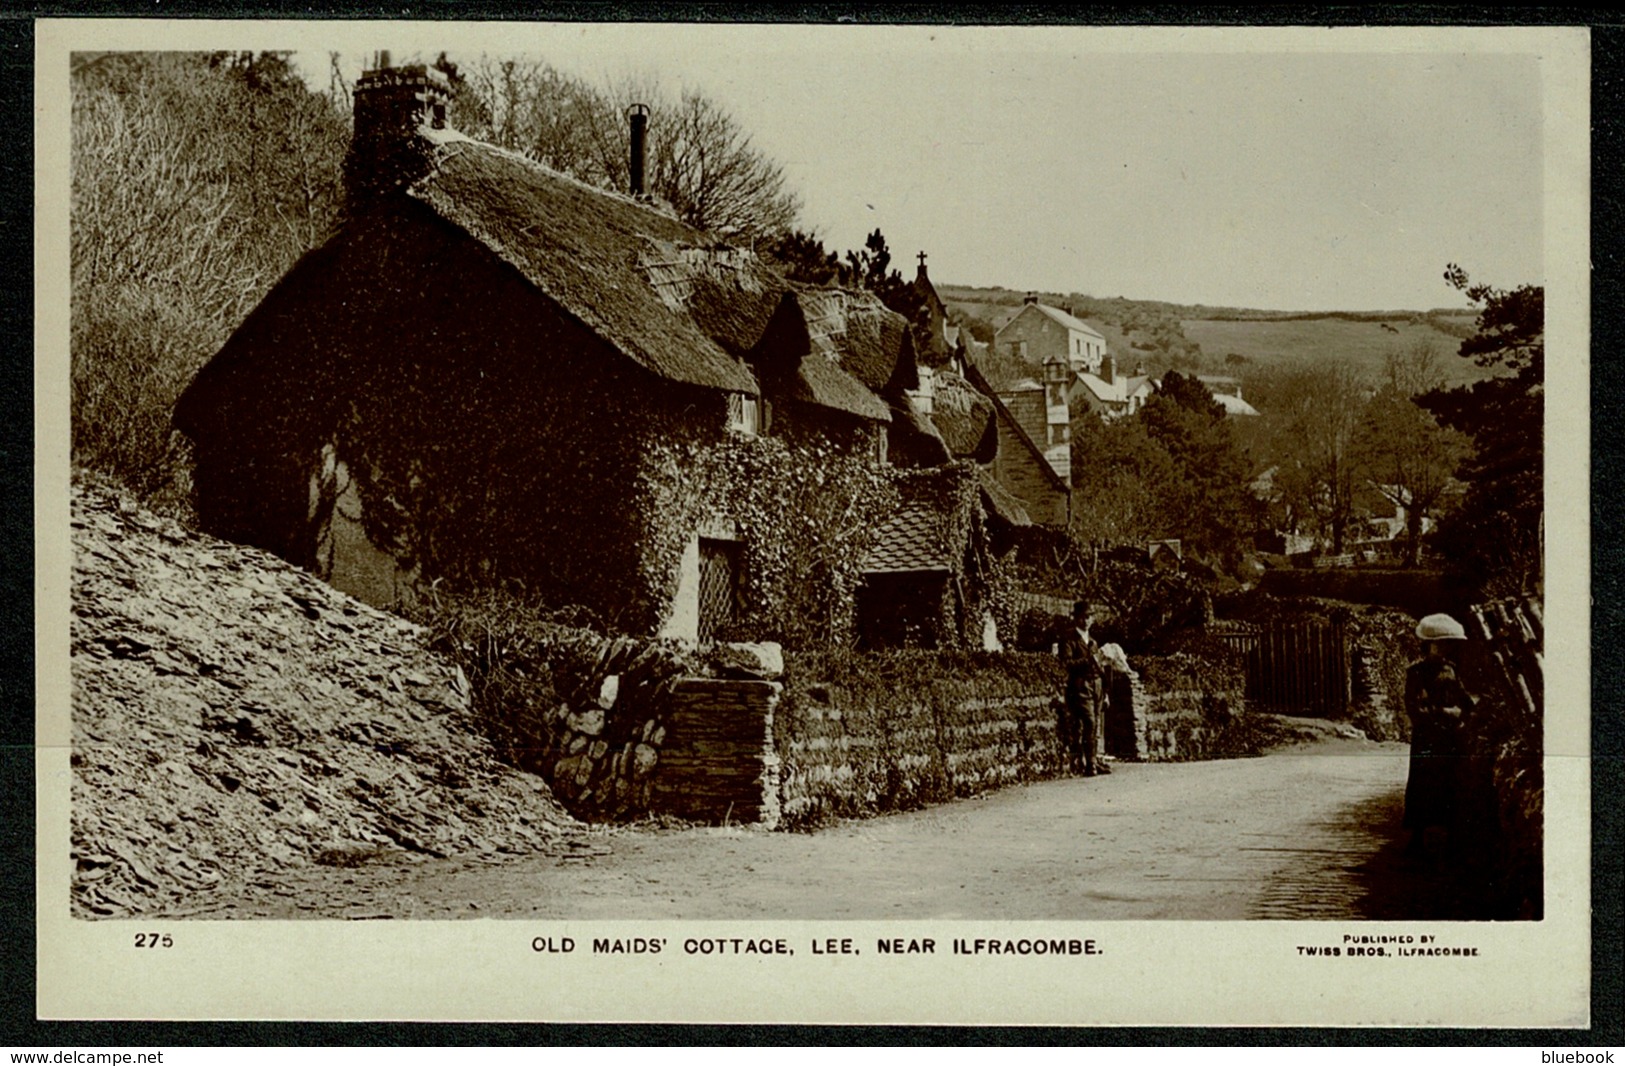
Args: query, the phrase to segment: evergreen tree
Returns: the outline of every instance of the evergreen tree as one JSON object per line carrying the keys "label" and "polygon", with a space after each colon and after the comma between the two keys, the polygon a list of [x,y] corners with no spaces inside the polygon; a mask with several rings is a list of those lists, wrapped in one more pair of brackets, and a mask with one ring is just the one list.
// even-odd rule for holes
{"label": "evergreen tree", "polygon": [[1445,273],[1446,280],[1480,306],[1475,333],[1463,341],[1458,354],[1507,373],[1469,386],[1431,391],[1419,401],[1444,424],[1471,436],[1476,452],[1457,472],[1468,488],[1461,506],[1441,522],[1436,542],[1458,587],[1477,598],[1538,590],[1543,578],[1544,458],[1544,316],[1542,287],[1527,285],[1508,291],[1471,283],[1464,270],[1452,263]]}

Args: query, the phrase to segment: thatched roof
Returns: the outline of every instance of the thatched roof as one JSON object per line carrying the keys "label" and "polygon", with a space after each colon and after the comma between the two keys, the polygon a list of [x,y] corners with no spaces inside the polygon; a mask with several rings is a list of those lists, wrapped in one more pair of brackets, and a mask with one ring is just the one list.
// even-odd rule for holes
{"label": "thatched roof", "polygon": [[[954,457],[974,457],[980,463],[992,462],[996,456],[997,440],[993,402],[957,374],[940,370],[935,376],[932,421]],[[989,446],[989,433],[993,442]]]}
{"label": "thatched roof", "polygon": [[[632,362],[670,381],[755,395],[763,390],[749,363],[773,345],[770,328],[787,303],[796,309],[795,321],[779,324],[776,364],[788,370],[776,383],[781,395],[874,421],[890,420],[887,397],[918,384],[908,324],[870,293],[815,289],[789,283],[750,251],[723,244],[648,203],[581,183],[520,156],[448,131],[433,131],[432,166],[403,192],[407,203],[470,237],[552,305],[576,320]],[[300,305],[344,302],[354,282],[339,266],[339,247],[370,223],[371,213],[353,218],[333,241],[300,260],[191,387],[176,416],[183,429],[221,401],[220,387],[266,362],[269,349],[280,366],[293,339],[284,335],[312,318]],[[341,331],[345,328],[329,307],[320,320]],[[473,314],[480,314],[477,292],[468,293]],[[434,272],[434,262],[414,264],[420,272]]]}
{"label": "thatched roof", "polygon": [[889,451],[894,465],[901,466],[930,467],[946,464],[955,458],[930,418],[922,414],[906,396],[891,396],[892,420]]}
{"label": "thatched roof", "polygon": [[815,289],[783,292],[774,312],[754,347],[745,356],[769,393],[846,412],[873,421],[888,421],[892,418],[887,404],[860,380],[844,370],[839,360],[842,350],[829,333],[817,333],[808,320],[807,305],[819,307]]}
{"label": "thatched roof", "polygon": [[1034,524],[1021,501],[996,480],[992,472],[986,469],[978,469],[978,475],[984,508],[988,514],[1012,526],[1025,527]]}
{"label": "thatched roof", "polygon": [[683,223],[635,200],[596,189],[553,172],[519,156],[474,141],[457,140],[442,146],[435,169],[406,190],[438,215],[469,233],[516,270],[534,287],[634,361],[670,380],[756,395],[758,389],[750,373],[733,358],[764,327],[787,283],[751,254],[717,245]]}
{"label": "thatched roof", "polygon": [[[671,380],[756,394],[758,385],[739,358],[755,360],[777,346],[770,359],[787,372],[780,382],[789,397],[880,422],[890,417],[879,393],[915,387],[917,375],[906,319],[887,309],[872,293],[791,285],[751,252],[719,243],[649,205],[575,181],[521,157],[477,142],[449,142],[435,171],[411,187],[408,192],[483,243],[543,293],[635,361]],[[800,314],[786,318],[786,304],[794,305]]]}
{"label": "thatched roof", "polygon": [[814,350],[822,353],[874,392],[918,388],[918,374],[913,357],[912,337],[906,319],[885,307],[876,295],[868,292],[828,288],[803,288],[797,293]]}

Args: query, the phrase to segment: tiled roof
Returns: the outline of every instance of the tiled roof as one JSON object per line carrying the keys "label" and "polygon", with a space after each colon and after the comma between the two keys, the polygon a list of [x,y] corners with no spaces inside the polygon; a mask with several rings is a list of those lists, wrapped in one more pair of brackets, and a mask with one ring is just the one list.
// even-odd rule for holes
{"label": "tiled roof", "polygon": [[862,570],[866,573],[934,571],[947,571],[951,569],[946,546],[946,520],[943,514],[924,503],[906,503],[882,525],[875,544],[863,561]]}
{"label": "tiled roof", "polygon": [[1060,309],[1040,303],[1032,305],[1051,319],[1069,329],[1081,332],[1105,341],[1104,337],[1095,329],[1076,317]]}

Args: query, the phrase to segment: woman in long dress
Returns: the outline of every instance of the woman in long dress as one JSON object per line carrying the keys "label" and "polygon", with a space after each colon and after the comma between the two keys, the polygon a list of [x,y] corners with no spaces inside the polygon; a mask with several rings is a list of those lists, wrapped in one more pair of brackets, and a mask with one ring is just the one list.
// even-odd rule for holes
{"label": "woman in long dress", "polygon": [[1406,680],[1406,708],[1411,728],[1411,748],[1403,825],[1413,833],[1408,851],[1418,852],[1423,849],[1428,828],[1442,828],[1447,832],[1457,824],[1457,805],[1462,787],[1463,746],[1462,719],[1473,703],[1460,681],[1448,648],[1467,637],[1461,625],[1448,615],[1436,614],[1423,618],[1416,633],[1425,643],[1426,656],[1408,668]]}

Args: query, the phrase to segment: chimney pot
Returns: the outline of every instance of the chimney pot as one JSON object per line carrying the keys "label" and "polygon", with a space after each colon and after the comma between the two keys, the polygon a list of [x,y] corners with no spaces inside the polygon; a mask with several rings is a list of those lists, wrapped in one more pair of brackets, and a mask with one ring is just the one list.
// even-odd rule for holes
{"label": "chimney pot", "polygon": [[645,179],[646,141],[650,109],[645,104],[635,103],[628,110],[630,125],[630,191],[634,197],[642,197],[646,194]]}

